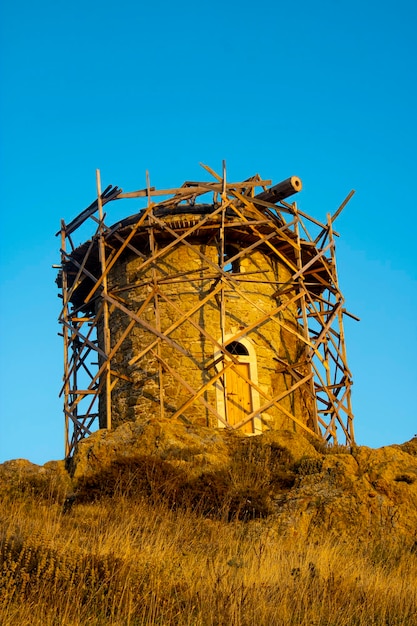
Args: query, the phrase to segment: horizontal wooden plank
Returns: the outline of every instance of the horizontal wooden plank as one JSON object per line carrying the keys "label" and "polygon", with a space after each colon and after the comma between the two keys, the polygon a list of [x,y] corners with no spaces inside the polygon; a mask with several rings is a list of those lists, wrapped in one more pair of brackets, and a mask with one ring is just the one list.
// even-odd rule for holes
{"label": "horizontal wooden plank", "polygon": [[[149,194],[147,189],[138,190],[138,191],[120,193],[115,199],[125,199],[152,196],[150,197],[163,196],[168,196],[172,195],[179,196],[191,194],[203,194],[210,191],[221,193],[222,191],[222,186],[220,183],[200,182],[193,182],[189,181],[179,188],[156,189],[152,186],[149,190]],[[265,186],[272,183],[270,180],[264,180],[260,181],[251,181],[235,183],[226,183],[226,190],[252,188],[260,186]]]}

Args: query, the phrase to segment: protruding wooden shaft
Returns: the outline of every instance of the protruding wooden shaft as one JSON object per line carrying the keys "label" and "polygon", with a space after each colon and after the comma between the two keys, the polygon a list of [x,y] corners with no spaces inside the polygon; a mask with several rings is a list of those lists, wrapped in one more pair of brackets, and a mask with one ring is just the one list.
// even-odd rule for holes
{"label": "protruding wooden shaft", "polygon": [[302,190],[302,184],[301,179],[296,176],[293,176],[256,195],[254,200],[258,199],[273,203],[276,203],[283,199],[288,197]]}

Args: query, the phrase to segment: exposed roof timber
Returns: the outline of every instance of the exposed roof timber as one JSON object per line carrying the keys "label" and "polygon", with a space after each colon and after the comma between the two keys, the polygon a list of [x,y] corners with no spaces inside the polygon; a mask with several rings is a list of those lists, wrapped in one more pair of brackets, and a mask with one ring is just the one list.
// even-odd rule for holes
{"label": "exposed roof timber", "polygon": [[[120,193],[117,198],[118,199],[134,198],[152,196],[169,196],[173,195],[179,198],[190,193],[198,195],[210,192],[216,192],[220,193],[222,190],[222,185],[218,182],[200,182],[186,181],[180,188],[174,188],[162,189],[158,190],[153,187],[131,192]],[[231,190],[257,187],[271,184],[272,180],[260,180],[258,181],[250,181],[231,183],[226,183],[226,189]]]}
{"label": "exposed roof timber", "polygon": [[254,198],[254,200],[263,200],[274,204],[302,190],[302,183],[299,177],[293,176],[289,178],[258,194]]}
{"label": "exposed roof timber", "polygon": [[[97,211],[98,207],[98,200],[96,199],[84,210],[73,220],[66,226],[66,235],[68,236],[73,232],[87,219]],[[101,200],[103,205],[112,200],[116,198],[122,191],[120,188],[109,185],[101,194]],[[56,236],[58,236],[61,231],[57,231]]]}
{"label": "exposed roof timber", "polygon": [[[105,189],[101,195],[101,201],[103,205],[112,200],[119,199],[134,198],[154,196],[173,196],[172,200],[180,201],[190,195],[195,196],[210,192],[222,193],[224,185],[227,191],[252,189],[256,187],[264,187],[272,182],[271,180],[262,180],[257,177],[242,182],[236,182],[223,184],[219,182],[200,182],[186,181],[181,188],[175,188],[158,190],[153,187],[136,191],[124,193],[119,187],[110,185]],[[302,184],[300,178],[293,176],[254,196],[253,200],[257,200],[274,204],[296,193],[302,189]],[[76,230],[87,219],[97,211],[98,207],[98,201],[96,199],[65,227],[67,236]]]}

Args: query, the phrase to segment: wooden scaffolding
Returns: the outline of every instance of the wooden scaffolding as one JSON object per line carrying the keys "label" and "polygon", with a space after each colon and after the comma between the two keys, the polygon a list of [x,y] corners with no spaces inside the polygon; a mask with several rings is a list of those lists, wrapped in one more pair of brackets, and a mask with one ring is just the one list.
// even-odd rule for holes
{"label": "wooden scaffolding", "polygon": [[[322,223],[284,200],[301,189],[301,181],[295,176],[269,188],[271,181],[261,179],[258,175],[239,183],[227,183],[225,164],[221,175],[203,165],[212,178],[210,182],[185,182],[180,188],[159,190],[150,186],[148,174],[146,189],[126,193],[112,185],[101,191],[100,175],[97,170],[97,199],[68,224],[61,220],[61,263],[57,282],[61,290],[62,306],[59,318],[62,329],[64,350],[63,397],[65,421],[65,455],[70,456],[78,442],[98,428],[99,416],[105,414],[105,427],[112,428],[112,393],[117,385],[129,383],[129,377],[118,371],[115,357],[122,344],[137,325],[145,329],[151,339],[132,360],[132,366],[150,352],[158,361],[159,415],[178,419],[190,407],[201,402],[225,427],[236,428],[243,424],[229,425],[227,417],[207,402],[206,391],[223,379],[228,368],[235,368],[237,360],[226,348],[224,336],[225,290],[233,290],[242,298],[241,282],[252,278],[233,273],[233,263],[241,257],[260,247],[288,268],[292,278],[275,286],[276,307],[266,313],[254,302],[253,307],[258,309],[256,321],[235,333],[233,340],[237,341],[266,322],[280,326],[284,323],[280,314],[289,301],[281,296],[290,293],[290,304],[296,303],[298,312],[298,329],[289,328],[305,346],[301,362],[291,363],[276,357],[276,367],[292,381],[287,389],[274,396],[269,395],[254,381],[244,378],[259,394],[261,405],[253,412],[260,416],[271,407],[278,407],[302,430],[326,442],[350,445],[354,443],[353,416],[351,404],[352,377],[347,362],[343,324],[344,315],[356,318],[346,311],[337,276],[334,222],[352,196],[353,190],[333,215],[327,214],[327,223]],[[176,246],[191,246],[190,239],[205,232],[215,238],[220,249],[219,264],[199,252],[209,272],[212,287],[207,296],[190,310],[176,310],[176,320],[168,327],[162,328],[159,311],[163,294],[160,288],[166,277],[157,271],[159,260]],[[166,343],[183,354],[185,348],[172,339],[172,332],[186,322],[193,324],[223,359],[200,387],[195,388],[163,358],[161,348]],[[141,267],[152,267],[152,283],[141,306],[136,310],[128,306],[123,293],[112,291],[108,284],[109,273],[123,254],[128,252],[141,259]],[[110,227],[106,225],[103,206],[116,200],[144,198],[146,205],[140,212]],[[313,419],[306,425],[284,405],[284,398],[302,387],[314,404]],[[222,342],[195,321],[196,309],[210,301],[219,308],[222,330]],[[188,398],[181,406],[173,407],[164,396],[163,377],[168,374],[187,390]],[[239,230],[242,248],[232,257],[225,255],[225,231]],[[116,340],[112,338],[109,317],[114,309],[127,317],[125,330]],[[88,220],[94,224],[93,237],[78,247],[73,244],[73,233]],[[175,224],[163,218],[176,212],[191,214],[192,218]],[[154,323],[150,324],[141,314],[152,303],[154,310]],[[191,280],[185,271],[174,276],[178,282]]]}

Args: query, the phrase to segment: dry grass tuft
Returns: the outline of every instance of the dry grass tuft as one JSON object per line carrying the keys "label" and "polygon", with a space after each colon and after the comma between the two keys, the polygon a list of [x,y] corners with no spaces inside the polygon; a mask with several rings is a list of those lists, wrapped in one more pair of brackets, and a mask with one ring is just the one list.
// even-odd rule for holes
{"label": "dry grass tuft", "polygon": [[[41,494],[26,493],[19,498],[4,494],[0,515],[1,526],[0,547],[2,574],[0,584],[0,623],[4,626],[102,626],[106,624],[117,626],[253,626],[410,626],[417,623],[417,565],[416,542],[356,539],[350,540],[330,535],[310,535],[308,540],[279,534],[272,518],[261,515],[262,507],[268,508],[268,488],[273,483],[285,489],[296,473],[282,451],[273,447],[264,451],[254,446],[244,450],[237,444],[231,475],[203,477],[187,482],[182,471],[175,471],[162,462],[148,464],[144,458],[117,464],[106,474],[107,482],[84,483],[71,508],[65,514],[62,504]],[[244,490],[255,485],[259,488],[259,503],[243,506]],[[298,465],[298,471],[309,472],[316,470],[306,462]],[[220,498],[227,495],[227,508]]]}

